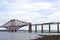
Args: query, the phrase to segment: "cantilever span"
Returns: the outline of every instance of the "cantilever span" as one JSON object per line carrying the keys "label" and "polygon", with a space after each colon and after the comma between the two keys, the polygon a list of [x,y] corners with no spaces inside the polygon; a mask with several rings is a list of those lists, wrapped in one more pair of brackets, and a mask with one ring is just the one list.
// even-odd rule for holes
{"label": "cantilever span", "polygon": [[15,32],[20,28],[26,26],[30,25],[29,24],[28,22],[24,22],[19,20],[13,19],[9,21],[3,25],[2,26],[2,27],[7,28],[10,33],[10,31],[13,32],[15,31]]}
{"label": "cantilever span", "polygon": [[51,30],[51,25],[53,24],[57,24],[57,33],[59,33],[59,26],[60,22],[54,22],[46,23],[38,24],[34,24],[27,22],[20,21],[20,20],[13,19],[9,21],[8,22],[1,26],[0,27],[2,27],[7,28],[9,32],[15,32],[20,28],[25,27],[23,26],[28,26],[29,28],[29,30],[27,31],[32,32],[32,26],[35,26],[35,32],[37,32],[37,26],[40,25],[41,27],[41,33],[45,32],[44,31],[43,27],[44,29],[44,25],[48,25],[49,29],[48,27],[49,31],[50,34]]}

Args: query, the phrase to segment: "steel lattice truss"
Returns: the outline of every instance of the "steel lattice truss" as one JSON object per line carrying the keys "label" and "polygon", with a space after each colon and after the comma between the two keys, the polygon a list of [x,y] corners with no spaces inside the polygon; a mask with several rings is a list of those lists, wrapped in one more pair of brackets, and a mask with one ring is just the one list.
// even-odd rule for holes
{"label": "steel lattice truss", "polygon": [[13,19],[9,21],[2,26],[5,27],[5,28],[14,26],[15,27],[21,27],[29,25],[29,23],[18,20]]}

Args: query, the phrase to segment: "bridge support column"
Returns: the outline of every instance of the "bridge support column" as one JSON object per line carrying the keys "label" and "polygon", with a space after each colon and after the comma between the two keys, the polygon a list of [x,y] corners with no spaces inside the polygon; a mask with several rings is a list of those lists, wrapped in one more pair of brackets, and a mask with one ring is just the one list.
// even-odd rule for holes
{"label": "bridge support column", "polygon": [[33,24],[29,23],[29,33],[33,32],[32,31],[32,25]]}
{"label": "bridge support column", "polygon": [[17,32],[16,27],[9,27],[8,30],[10,32],[16,32],[16,30]]}
{"label": "bridge support column", "polygon": [[10,32],[9,28],[10,30],[10,27],[7,28],[8,32]]}
{"label": "bridge support column", "polygon": [[59,23],[57,23],[57,31],[59,34]]}
{"label": "bridge support column", "polygon": [[49,34],[51,32],[50,25],[49,23]]}
{"label": "bridge support column", "polygon": [[35,25],[35,32],[37,32],[37,25]]}
{"label": "bridge support column", "polygon": [[41,31],[43,34],[43,23],[41,26]]}

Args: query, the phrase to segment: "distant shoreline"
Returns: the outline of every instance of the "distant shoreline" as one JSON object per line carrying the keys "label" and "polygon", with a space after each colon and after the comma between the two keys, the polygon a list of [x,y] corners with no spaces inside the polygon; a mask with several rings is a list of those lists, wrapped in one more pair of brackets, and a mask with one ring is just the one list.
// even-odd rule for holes
{"label": "distant shoreline", "polygon": [[[17,30],[20,31],[28,32],[28,30]],[[55,30],[51,30],[51,32],[58,32]],[[44,34],[45,32],[48,33],[48,30],[44,30]],[[37,32],[41,33],[41,30],[37,30]],[[1,31],[9,31],[7,30],[0,30]],[[35,32],[35,30],[32,30],[32,32]]]}

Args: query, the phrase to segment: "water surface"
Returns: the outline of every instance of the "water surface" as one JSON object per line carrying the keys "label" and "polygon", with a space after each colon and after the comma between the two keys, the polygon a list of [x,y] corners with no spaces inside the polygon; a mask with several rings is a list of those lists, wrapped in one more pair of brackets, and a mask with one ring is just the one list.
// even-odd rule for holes
{"label": "water surface", "polygon": [[[31,33],[24,31],[12,32],[0,31],[0,40],[28,40],[35,39],[42,36],[38,36],[40,35],[60,35],[60,33],[41,33],[40,31],[36,33],[34,32]],[[47,31],[46,30],[46,32],[47,32]],[[53,32],[54,32],[54,31],[53,30]]]}
{"label": "water surface", "polygon": [[0,40],[28,40],[36,38],[37,34],[38,33],[34,33],[22,32],[0,32]]}

